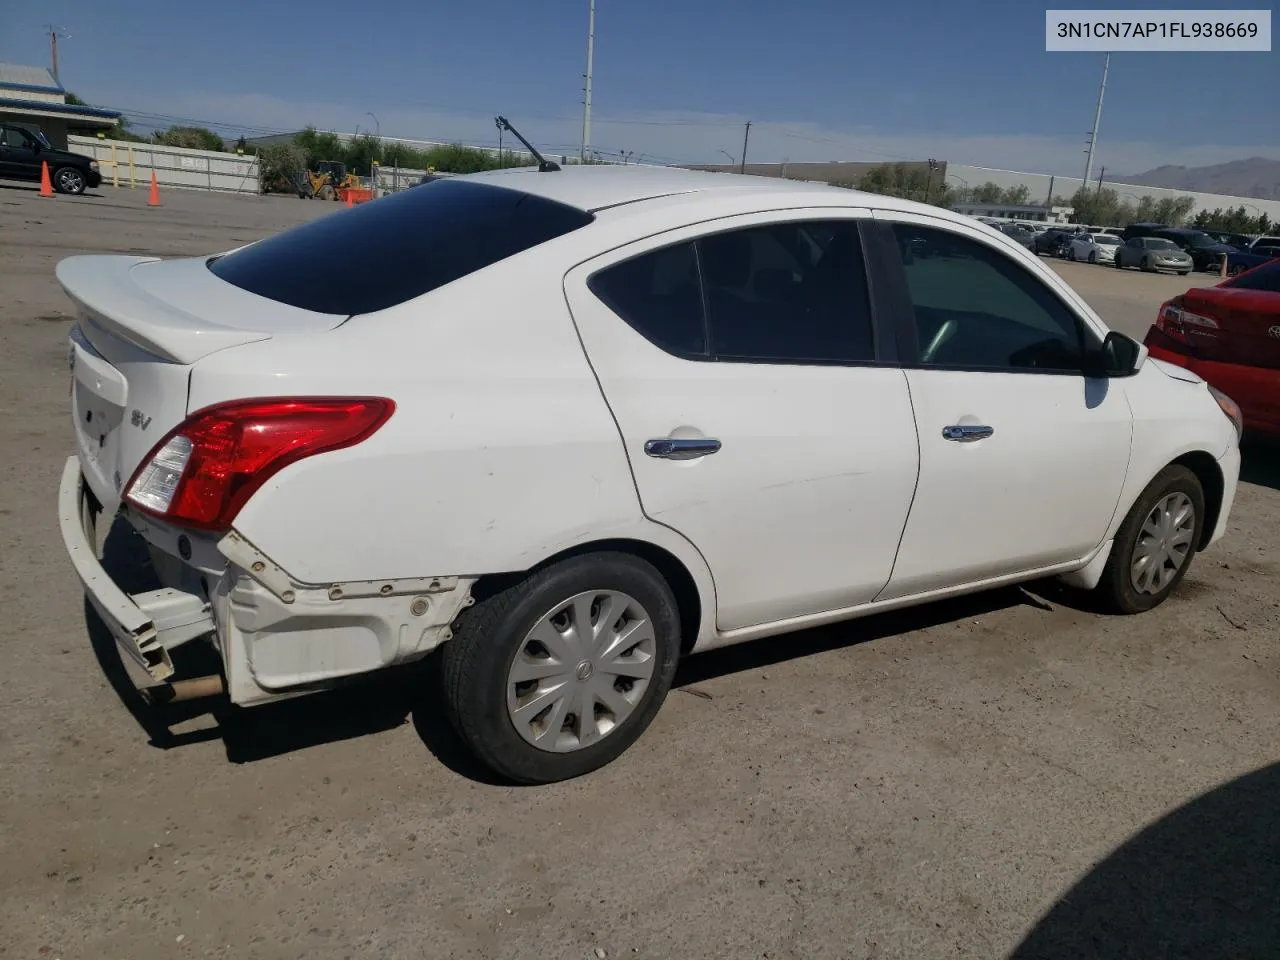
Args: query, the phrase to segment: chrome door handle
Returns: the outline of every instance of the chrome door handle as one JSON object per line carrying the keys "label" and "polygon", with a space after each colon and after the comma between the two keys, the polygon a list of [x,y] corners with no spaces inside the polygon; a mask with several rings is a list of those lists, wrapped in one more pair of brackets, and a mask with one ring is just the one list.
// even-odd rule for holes
{"label": "chrome door handle", "polygon": [[645,441],[644,452],[650,457],[674,460],[683,460],[694,459],[718,452],[721,448],[721,441],[711,438],[662,438]]}
{"label": "chrome door handle", "polygon": [[971,442],[987,438],[993,435],[994,431],[993,427],[982,425],[953,425],[944,427],[942,431],[943,438],[950,441],[963,442]]}

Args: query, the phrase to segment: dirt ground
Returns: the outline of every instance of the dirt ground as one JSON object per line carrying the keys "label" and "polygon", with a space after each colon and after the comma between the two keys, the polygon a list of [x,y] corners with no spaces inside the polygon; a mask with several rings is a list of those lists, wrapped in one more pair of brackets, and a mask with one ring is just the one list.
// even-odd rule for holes
{"label": "dirt ground", "polygon": [[[0,957],[13,958],[608,958],[1280,957],[1280,558],[1280,457],[1250,449],[1228,537],[1197,560],[1179,592],[1157,611],[1135,618],[1102,618],[1051,585],[1009,590],[692,657],[652,729],[615,765],[575,782],[529,790],[493,784],[460,753],[418,670],[355,689],[241,713],[152,715],[128,695],[112,645],[87,626],[80,590],[61,547],[54,509],[59,470],[71,447],[65,353],[70,307],[52,277],[58,259],[85,250],[187,255],[215,251],[331,210],[317,201],[223,197],[167,191],[161,209],[147,209],[142,189],[43,201],[28,187],[0,187],[0,542]],[[1116,327],[1140,336],[1162,300],[1186,288],[1189,280],[1062,263],[1054,264]]]}

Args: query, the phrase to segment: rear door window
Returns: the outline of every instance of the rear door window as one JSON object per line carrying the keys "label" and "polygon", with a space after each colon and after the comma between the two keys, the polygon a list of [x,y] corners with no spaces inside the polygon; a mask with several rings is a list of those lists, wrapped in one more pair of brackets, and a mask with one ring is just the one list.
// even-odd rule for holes
{"label": "rear door window", "polygon": [[711,351],[718,359],[821,363],[871,362],[876,359],[867,280],[857,223],[850,221],[803,221],[768,225],[710,235],[697,241],[711,332]]}
{"label": "rear door window", "polygon": [[400,304],[502,260],[593,222],[590,212],[520,191],[450,178],[443,179],[326,216],[210,261],[209,270],[228,283],[269,299],[316,312],[341,315],[369,313]]}
{"label": "rear door window", "polygon": [[705,355],[707,348],[702,298],[694,243],[687,242],[638,256],[595,274],[588,282],[589,289],[615,313],[637,332],[665,351],[679,355]]}

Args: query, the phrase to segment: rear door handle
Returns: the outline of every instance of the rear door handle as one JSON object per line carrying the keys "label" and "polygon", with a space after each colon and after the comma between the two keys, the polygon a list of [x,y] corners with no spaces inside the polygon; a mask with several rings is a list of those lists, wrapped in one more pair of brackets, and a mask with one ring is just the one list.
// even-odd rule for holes
{"label": "rear door handle", "polygon": [[721,448],[721,441],[713,438],[669,438],[650,439],[644,443],[644,452],[650,457],[674,460],[685,460],[694,459],[718,452]]}
{"label": "rear door handle", "polygon": [[991,426],[979,425],[953,425],[942,428],[942,435],[946,440],[958,442],[971,442],[987,438],[993,435],[994,430]]}

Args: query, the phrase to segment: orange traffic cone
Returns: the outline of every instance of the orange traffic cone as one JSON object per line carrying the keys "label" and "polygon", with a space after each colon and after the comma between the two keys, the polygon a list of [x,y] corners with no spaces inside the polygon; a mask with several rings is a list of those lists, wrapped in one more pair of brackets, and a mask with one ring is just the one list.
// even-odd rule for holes
{"label": "orange traffic cone", "polygon": [[41,180],[39,194],[42,197],[46,197],[50,198],[54,197],[48,165],[47,161],[42,161]]}
{"label": "orange traffic cone", "polygon": [[160,206],[160,201],[159,197],[158,184],[154,169],[151,176],[150,193],[148,200],[148,205],[153,207]]}
{"label": "orange traffic cone", "polygon": [[345,206],[349,208],[353,207],[352,195],[350,189],[348,189],[344,191],[345,193]]}

